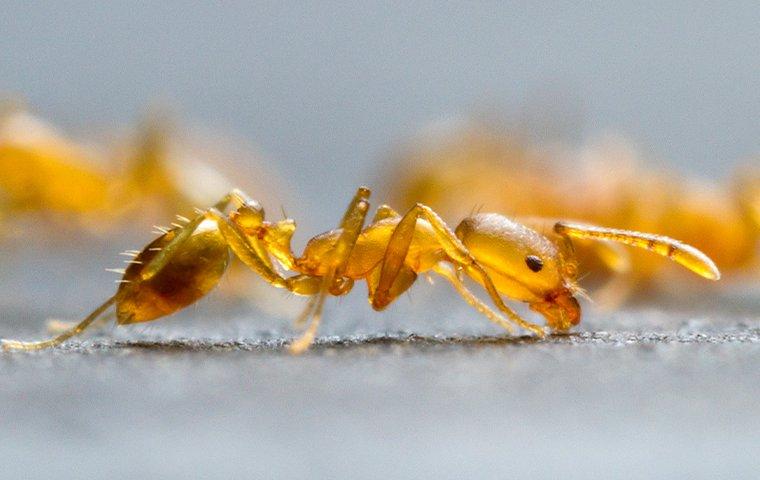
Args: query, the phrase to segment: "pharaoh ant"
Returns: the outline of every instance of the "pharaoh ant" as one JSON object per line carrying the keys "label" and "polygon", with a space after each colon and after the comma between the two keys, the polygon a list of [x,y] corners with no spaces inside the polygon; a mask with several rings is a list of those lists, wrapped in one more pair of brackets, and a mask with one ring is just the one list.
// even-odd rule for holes
{"label": "pharaoh ant", "polygon": [[[4,350],[35,350],[56,346],[87,329],[114,304],[118,326],[156,320],[192,304],[214,288],[227,268],[231,252],[272,285],[311,298],[298,323],[308,322],[304,332],[288,347],[292,353],[301,353],[314,342],[326,297],[346,295],[358,280],[366,280],[372,309],[382,310],[413,285],[419,273],[434,272],[449,281],[465,301],[490,320],[513,334],[515,324],[543,338],[545,329],[522,318],[503,302],[502,296],[527,303],[531,309],[543,315],[550,330],[563,333],[580,322],[581,310],[575,295],[583,293],[577,283],[577,268],[571,238],[616,242],[645,249],[669,258],[705,278],[717,281],[721,275],[711,259],[693,247],[664,236],[558,221],[549,237],[499,214],[476,214],[464,219],[453,232],[430,207],[418,203],[402,216],[386,205],[381,205],[367,227],[370,189],[359,187],[337,228],[310,239],[302,255],[296,259],[289,244],[296,227],[292,218],[268,223],[261,205],[241,191],[233,190],[210,209],[199,210],[196,217],[160,236],[135,255],[124,274],[117,292],[78,324],[51,339],[37,342],[2,340]],[[464,284],[464,274],[483,286],[498,311],[494,311]],[[279,268],[295,273],[286,277]]]}

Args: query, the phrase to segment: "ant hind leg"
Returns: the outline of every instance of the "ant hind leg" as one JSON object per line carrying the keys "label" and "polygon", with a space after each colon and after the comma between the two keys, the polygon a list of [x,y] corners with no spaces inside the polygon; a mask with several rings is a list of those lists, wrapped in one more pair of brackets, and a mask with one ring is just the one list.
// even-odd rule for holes
{"label": "ant hind leg", "polygon": [[[57,335],[73,328],[80,322],[62,320],[51,318],[46,321],[45,325],[47,332],[52,335]],[[94,322],[89,326],[88,330],[98,329],[106,326],[108,322],[116,318],[115,312],[110,312],[112,313],[102,315]]]}
{"label": "ant hind leg", "polygon": [[26,342],[14,340],[0,340],[0,345],[3,350],[23,350],[27,351],[38,350],[53,347],[61,344],[70,338],[80,334],[93,324],[107,309],[117,301],[117,296],[114,295],[91,313],[82,321],[71,328],[48,340],[33,342]]}

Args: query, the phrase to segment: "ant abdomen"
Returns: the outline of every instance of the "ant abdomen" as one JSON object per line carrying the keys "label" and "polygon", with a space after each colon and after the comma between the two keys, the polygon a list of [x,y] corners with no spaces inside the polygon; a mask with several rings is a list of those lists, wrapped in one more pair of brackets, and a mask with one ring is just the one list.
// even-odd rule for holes
{"label": "ant abdomen", "polygon": [[143,279],[143,273],[152,260],[177,235],[178,229],[171,230],[149,244],[134,259],[126,270],[116,297],[117,324],[128,324],[152,321],[175,312],[193,303],[205,295],[217,285],[228,264],[229,258],[229,250],[223,237],[213,222],[204,222],[198,228],[181,246],[161,269],[148,279]]}

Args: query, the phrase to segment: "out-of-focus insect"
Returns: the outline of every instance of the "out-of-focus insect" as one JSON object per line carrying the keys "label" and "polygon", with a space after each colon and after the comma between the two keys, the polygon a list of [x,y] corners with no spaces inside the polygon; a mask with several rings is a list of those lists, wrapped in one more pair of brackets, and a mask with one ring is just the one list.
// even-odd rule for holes
{"label": "out-of-focus insect", "polygon": [[[548,236],[498,214],[478,214],[467,217],[452,231],[430,207],[418,203],[402,216],[386,205],[380,206],[368,226],[364,223],[369,210],[369,189],[362,187],[355,193],[338,228],[310,239],[301,257],[295,257],[289,245],[296,226],[289,218],[275,223],[267,222],[261,204],[234,190],[215,205],[158,238],[135,255],[116,293],[76,326],[54,338],[41,342],[2,341],[5,350],[32,350],[55,346],[86,329],[114,304],[119,325],[148,322],[182,309],[208,293],[219,281],[227,266],[230,251],[273,286],[312,297],[298,323],[309,322],[302,335],[289,346],[292,353],[303,352],[314,341],[326,297],[345,295],[359,279],[367,282],[370,306],[381,311],[413,285],[419,273],[433,272],[446,278],[466,302],[495,323],[512,332],[514,324],[544,337],[544,328],[523,319],[504,303],[502,296],[528,303],[531,309],[543,315],[551,331],[565,332],[580,321],[581,311],[576,296],[582,292],[577,282],[577,265],[570,238],[619,243],[641,248],[668,258],[704,277],[716,281],[721,275],[712,261],[695,248],[664,236],[559,221]],[[483,286],[497,310],[495,311],[472,293],[463,281],[464,274]],[[280,269],[295,272],[286,277]]]}
{"label": "out-of-focus insect", "polygon": [[195,205],[206,205],[218,198],[232,186],[215,168],[199,160],[197,155],[179,145],[165,116],[151,114],[141,125],[133,140],[127,145],[117,145],[106,148],[83,144],[69,139],[44,122],[20,108],[8,108],[0,114],[0,194],[0,211],[4,216],[17,218],[23,214],[36,214],[55,223],[85,228],[92,233],[102,233],[111,229],[137,209],[149,215],[152,208],[165,214],[177,212],[190,213]]}
{"label": "out-of-focus insect", "polygon": [[[654,231],[689,243],[710,255],[723,271],[734,276],[758,270],[760,230],[760,169],[749,167],[739,172],[730,189],[691,179],[685,180],[670,172],[643,168],[636,152],[622,139],[610,139],[577,152],[558,146],[538,148],[488,125],[472,122],[430,134],[400,154],[395,168],[388,169],[386,189],[392,203],[405,207],[421,201],[445,215],[464,215],[474,207],[504,212],[522,221],[524,216],[538,216],[550,219],[564,219],[641,231]],[[650,295],[654,292],[690,285],[681,278],[676,281],[664,265],[644,253],[624,250],[612,244],[578,241],[576,245],[579,262],[584,271],[592,272],[588,281],[598,287],[594,295],[601,305],[617,305],[634,293]],[[551,229],[551,220],[533,224],[538,230]]]}
{"label": "out-of-focus insect", "polygon": [[108,179],[95,160],[95,154],[86,148],[67,140],[36,118],[17,108],[8,108],[0,114],[0,168],[3,173],[0,177],[0,207],[5,214],[14,214],[30,212],[48,212],[52,214],[70,214],[74,216],[82,215],[106,204],[110,196]]}

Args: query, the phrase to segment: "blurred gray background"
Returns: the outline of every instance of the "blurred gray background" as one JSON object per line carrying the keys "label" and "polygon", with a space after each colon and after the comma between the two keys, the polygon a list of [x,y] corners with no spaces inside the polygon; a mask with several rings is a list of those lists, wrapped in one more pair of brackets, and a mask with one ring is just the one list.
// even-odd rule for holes
{"label": "blurred gray background", "polygon": [[[756,284],[725,288],[719,297],[667,308],[639,306],[612,314],[589,313],[579,330],[593,336],[535,344],[447,345],[394,341],[378,346],[339,347],[328,343],[353,335],[493,335],[499,333],[452,296],[450,288],[420,284],[416,292],[380,316],[369,310],[360,291],[349,299],[329,302],[324,347],[296,359],[280,353],[276,342],[292,334],[287,315],[213,296],[210,302],[159,324],[106,333],[69,350],[28,355],[0,354],[0,478],[269,477],[320,478],[502,478],[506,475],[553,478],[758,478],[760,319]],[[334,225],[356,185],[376,181],[382,163],[395,146],[432,121],[475,111],[498,111],[535,129],[578,143],[606,132],[621,133],[683,173],[721,180],[746,157],[760,151],[760,10],[756,2],[668,2],[526,3],[356,2],[190,4],[186,2],[0,2],[0,94],[23,96],[40,116],[77,134],[131,125],[151,102],[159,101],[175,109],[181,119],[244,138],[285,178],[288,213],[299,220],[303,238]],[[31,244],[4,250],[0,270],[0,336],[39,337],[47,317],[78,318],[111,293],[113,276],[101,272],[121,249],[137,247],[117,239],[92,245],[85,251],[55,255]],[[199,339],[200,351],[164,346],[120,346],[111,340]],[[236,339],[243,343],[216,351],[212,345]]]}
{"label": "blurred gray background", "polygon": [[276,165],[296,193],[288,212],[315,229],[337,216],[356,183],[374,181],[375,163],[383,160],[393,146],[429,122],[479,109],[495,110],[525,119],[550,117],[577,140],[610,131],[630,136],[637,144],[688,173],[723,178],[735,163],[760,150],[760,10],[755,2],[361,2],[227,2],[223,5],[167,1],[155,2],[2,2],[0,21],[0,92],[22,94],[43,117],[74,131],[133,123],[149,102],[160,101],[176,109],[180,117],[246,138]]}

